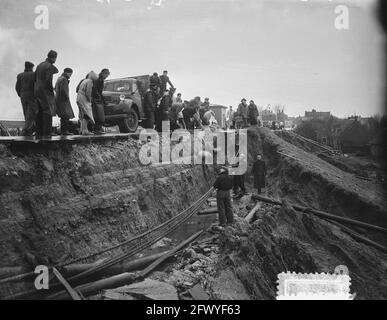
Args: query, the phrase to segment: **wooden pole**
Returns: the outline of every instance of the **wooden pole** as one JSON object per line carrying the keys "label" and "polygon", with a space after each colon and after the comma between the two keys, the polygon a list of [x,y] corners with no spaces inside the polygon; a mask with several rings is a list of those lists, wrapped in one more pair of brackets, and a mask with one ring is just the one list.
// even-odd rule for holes
{"label": "wooden pole", "polygon": [[[342,222],[342,223],[352,225],[371,230],[387,234],[387,229],[382,227],[373,225],[359,221],[355,220],[334,215],[329,213],[308,208],[295,205],[291,205],[295,210],[306,213],[311,213],[319,217],[324,218],[335,221]],[[283,202],[268,198],[258,195],[253,195],[252,199],[276,205],[282,205]]]}
{"label": "wooden pole", "polygon": [[53,267],[53,272],[58,280],[62,283],[66,290],[73,300],[82,300],[82,299],[79,294],[75,291],[65,279],[55,267]]}
{"label": "wooden pole", "polygon": [[387,249],[386,247],[363,236],[355,232],[349,228],[340,224],[341,223],[336,222],[332,222],[333,224],[338,226],[343,231],[347,233],[351,236],[356,240],[360,242],[362,242],[366,244],[376,248],[385,253],[387,253]]}
{"label": "wooden pole", "polygon": [[197,213],[199,214],[196,214],[200,216],[205,215],[209,215],[218,213],[218,209],[216,208],[211,208],[209,209],[203,210]]}
{"label": "wooden pole", "polygon": [[249,223],[251,223],[253,220],[257,211],[261,208],[261,203],[259,202],[258,201],[256,205],[249,214],[245,217],[245,221]]}
{"label": "wooden pole", "polygon": [[[112,275],[139,270],[143,269],[162,256],[169,251],[166,251],[146,257],[109,267],[101,272],[96,274],[97,275],[111,276]],[[66,266],[62,268],[62,273],[67,276],[71,276],[85,271],[100,264],[101,262],[97,263],[87,264],[77,264]]]}
{"label": "wooden pole", "polygon": [[[144,277],[154,270],[158,266],[163,262],[169,258],[200,236],[204,232],[202,230],[189,238],[172,250],[165,254],[149,266],[144,270],[136,274],[132,273],[124,273],[105,279],[91,283],[86,284],[76,287],[76,290],[80,292],[83,296],[89,296],[95,294],[104,289],[110,289],[115,288],[132,283]],[[46,298],[46,300],[61,300],[68,299],[68,293],[65,291],[61,291]]]}

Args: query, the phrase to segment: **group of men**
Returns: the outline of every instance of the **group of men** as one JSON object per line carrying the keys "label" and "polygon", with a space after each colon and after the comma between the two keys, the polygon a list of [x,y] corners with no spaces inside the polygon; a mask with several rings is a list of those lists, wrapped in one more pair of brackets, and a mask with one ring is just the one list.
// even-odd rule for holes
{"label": "group of men", "polygon": [[236,113],[231,105],[226,115],[227,123],[228,128],[235,129],[242,129],[252,125],[257,125],[259,122],[259,113],[258,109],[253,100],[252,99],[248,105],[246,99],[242,99],[238,107]]}
{"label": "group of men", "polygon": [[[241,177],[243,180],[243,193],[247,192],[244,185],[244,176],[230,176],[227,168],[224,167],[220,169],[220,173],[215,182],[214,187],[217,192],[217,204],[219,219],[219,223],[221,228],[234,223],[234,217],[232,208],[231,197],[231,191],[234,187],[234,192],[237,180],[239,184]],[[262,189],[266,187],[266,173],[267,175],[266,162],[262,158],[262,154],[258,154],[256,159],[252,167],[251,173],[254,178],[254,187],[260,195],[262,193]],[[240,159],[241,160],[247,161],[247,159]],[[242,154],[241,156],[243,158],[245,157]]]}
{"label": "group of men", "polygon": [[169,78],[168,71],[164,71],[160,78],[156,72],[150,78],[150,85],[144,97],[144,110],[146,119],[142,127],[149,129],[155,129],[159,132],[162,132],[162,123],[166,121],[170,121],[170,129],[173,131],[177,129],[185,129],[192,130],[196,128],[201,128],[205,125],[210,125],[213,120],[215,123],[215,116],[214,112],[210,110],[210,101],[207,97],[203,103],[200,97],[196,97],[189,101],[183,101],[181,92],[174,97],[176,90]]}
{"label": "group of men", "polygon": [[[71,120],[75,117],[70,101],[69,88],[70,79],[74,71],[70,68],[65,68],[62,74],[57,80],[55,86],[53,84],[53,76],[59,72],[55,65],[58,55],[56,51],[51,50],[48,54],[46,60],[38,65],[34,72],[34,64],[29,61],[25,62],[25,70],[17,76],[16,91],[21,100],[25,121],[25,126],[22,134],[26,136],[32,136],[35,132],[37,136],[49,136],[53,135],[52,128],[52,118],[57,115],[61,120],[61,135],[70,135]],[[92,97],[93,112],[95,120],[94,133],[100,134],[103,133],[102,126],[105,120],[104,108],[105,102],[103,96],[104,81],[110,74],[109,69],[103,69],[99,75],[98,79],[94,81]]]}

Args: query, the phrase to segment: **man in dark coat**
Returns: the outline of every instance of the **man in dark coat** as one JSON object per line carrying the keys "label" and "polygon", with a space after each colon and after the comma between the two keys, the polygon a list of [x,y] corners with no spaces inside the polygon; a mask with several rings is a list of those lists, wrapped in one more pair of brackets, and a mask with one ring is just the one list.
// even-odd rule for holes
{"label": "man in dark coat", "polygon": [[204,114],[210,110],[210,103],[209,98],[205,98],[205,102],[203,102],[200,106],[199,110],[200,118],[203,119]]}
{"label": "man in dark coat", "polygon": [[238,129],[242,129],[247,127],[248,113],[248,107],[246,99],[242,99],[241,104],[239,104],[237,111],[234,116],[235,118],[235,124],[237,128]]}
{"label": "man in dark coat", "polygon": [[69,132],[70,126],[70,119],[73,119],[75,116],[70,102],[69,91],[69,87],[70,79],[74,71],[70,68],[66,68],[61,76],[57,80],[55,87],[55,91],[56,95],[55,97],[56,105],[56,111],[58,116],[61,120],[61,135],[71,135],[70,130]]}
{"label": "man in dark coat", "polygon": [[106,104],[103,94],[104,87],[104,83],[110,74],[109,69],[103,69],[99,75],[98,79],[94,81],[93,87],[92,98],[92,102],[93,116],[95,121],[94,130],[94,134],[104,134],[103,128],[102,128],[105,122],[105,113],[104,111]]}
{"label": "man in dark coat", "polygon": [[266,184],[266,182],[265,184],[267,170],[266,169],[266,163],[262,160],[262,156],[258,153],[257,160],[254,164],[252,169],[252,173],[254,177],[254,188],[256,188],[259,194],[263,193],[262,192],[262,188],[265,188]]}
{"label": "man in dark coat", "polygon": [[157,87],[159,91],[161,87],[160,77],[159,79],[158,73],[155,72],[150,78],[150,87]]}
{"label": "man in dark coat", "polygon": [[147,91],[144,97],[144,111],[146,119],[143,124],[144,128],[149,129],[154,129],[155,119],[155,112],[158,100],[157,86],[152,86]]}
{"label": "man in dark coat", "polygon": [[217,191],[217,205],[219,217],[219,223],[221,227],[225,226],[227,224],[234,224],[234,218],[232,206],[231,201],[231,191],[233,184],[232,178],[228,174],[227,169],[222,168],[219,175],[214,184],[214,187]]}
{"label": "man in dark coat", "polygon": [[[233,178],[233,189],[234,195],[239,196],[237,195],[242,196],[245,194],[246,194],[245,179],[245,174],[241,175],[234,175]],[[240,161],[246,161],[246,159],[245,155],[241,154],[240,157],[239,155]],[[233,167],[239,167],[239,162]]]}
{"label": "man in dark coat", "polygon": [[56,61],[57,57],[57,52],[51,50],[48,54],[46,61],[42,62],[36,69],[35,76],[35,83],[34,92],[38,103],[37,128],[37,136],[52,136],[52,117],[56,115],[55,98],[53,83],[53,75],[58,73],[58,69],[53,65]]}
{"label": "man in dark coat", "polygon": [[160,95],[162,96],[167,89],[167,84],[171,85],[170,86],[170,88],[174,89],[174,87],[170,80],[168,76],[168,71],[164,71],[163,73],[164,74],[160,76]]}
{"label": "man in dark coat", "polygon": [[258,123],[258,118],[259,114],[258,109],[253,100],[251,100],[249,105],[248,108],[248,121],[250,125],[257,125]]}
{"label": "man in dark coat", "polygon": [[168,115],[172,107],[173,100],[171,95],[173,91],[171,92],[167,90],[162,98],[160,102],[159,108],[157,108],[155,116],[156,120],[156,129],[158,132],[162,132],[162,122],[165,121],[169,121],[169,119]]}
{"label": "man in dark coat", "polygon": [[25,70],[17,76],[17,80],[15,88],[17,93],[21,100],[25,121],[25,125],[22,134],[26,136],[31,136],[34,132],[36,128],[36,119],[39,109],[34,95],[35,75],[33,70],[34,64],[27,61],[25,64]]}

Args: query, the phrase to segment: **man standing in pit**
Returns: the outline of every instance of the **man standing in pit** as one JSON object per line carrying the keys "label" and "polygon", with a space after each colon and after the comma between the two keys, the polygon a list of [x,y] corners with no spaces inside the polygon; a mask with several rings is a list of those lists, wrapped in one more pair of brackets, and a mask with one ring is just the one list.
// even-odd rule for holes
{"label": "man standing in pit", "polygon": [[17,76],[17,80],[15,88],[17,93],[21,100],[25,122],[25,124],[22,135],[27,136],[32,136],[35,130],[36,126],[36,119],[38,112],[38,107],[37,102],[34,95],[35,75],[33,70],[34,64],[27,61],[25,64],[25,70]]}
{"label": "man standing in pit", "polygon": [[61,76],[57,80],[55,87],[56,97],[56,112],[58,116],[61,120],[61,135],[71,135],[70,128],[70,119],[73,119],[75,116],[71,104],[69,96],[69,87],[70,79],[74,71],[70,68],[66,68]]}
{"label": "man standing in pit", "polygon": [[95,119],[94,132],[96,134],[104,134],[103,127],[105,121],[105,113],[104,109],[106,104],[104,97],[103,98],[104,83],[110,74],[109,69],[103,69],[99,75],[97,80],[94,81],[93,86],[92,103],[93,113],[94,121]]}
{"label": "man standing in pit", "polygon": [[57,59],[57,52],[51,50],[48,54],[46,60],[37,66],[35,74],[35,83],[34,92],[38,103],[39,111],[37,117],[37,136],[52,136],[52,117],[56,115],[55,97],[53,83],[53,75],[58,73],[59,71],[54,65]]}
{"label": "man standing in pit", "polygon": [[[241,174],[243,175],[237,175],[233,176],[233,190],[235,197],[240,198],[244,195],[246,194],[245,179],[245,174]],[[242,153],[239,157],[239,161],[234,167],[238,168],[240,163],[240,162],[247,161],[246,156],[243,154]]]}
{"label": "man standing in pit", "polygon": [[252,171],[252,173],[254,177],[254,186],[257,190],[258,194],[262,194],[262,188],[265,188],[266,184],[266,176],[267,172],[266,168],[266,164],[262,159],[262,155],[258,153],[257,158],[257,159],[253,166]]}
{"label": "man standing in pit", "polygon": [[232,178],[228,175],[228,171],[226,168],[222,168],[219,175],[214,184],[214,188],[216,189],[217,193],[217,205],[219,217],[219,225],[221,229],[228,224],[234,224],[234,218],[232,206],[231,201],[231,190],[233,187],[233,183]]}

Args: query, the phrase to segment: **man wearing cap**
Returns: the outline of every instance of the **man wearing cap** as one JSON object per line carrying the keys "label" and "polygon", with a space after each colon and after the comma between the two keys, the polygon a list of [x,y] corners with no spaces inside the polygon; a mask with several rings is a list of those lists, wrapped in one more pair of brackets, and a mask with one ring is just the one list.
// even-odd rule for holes
{"label": "man wearing cap", "polygon": [[104,83],[110,74],[109,69],[102,69],[101,73],[99,74],[98,79],[94,81],[93,87],[92,98],[92,102],[93,116],[95,121],[94,130],[94,134],[104,134],[103,128],[102,128],[105,122],[105,113],[104,109],[106,105],[106,103],[103,95]]}
{"label": "man wearing cap", "polygon": [[71,135],[69,128],[70,121],[69,120],[75,117],[70,101],[69,94],[69,87],[70,79],[74,71],[70,68],[66,68],[61,76],[57,80],[55,87],[56,97],[55,95],[56,107],[56,112],[58,116],[61,120],[61,135]]}
{"label": "man wearing cap", "polygon": [[17,76],[17,80],[15,88],[17,93],[21,100],[25,121],[25,125],[23,131],[23,135],[27,136],[31,136],[35,130],[36,126],[36,119],[38,112],[38,106],[34,95],[35,75],[33,70],[34,64],[27,61],[25,64],[25,70]]}
{"label": "man wearing cap", "polygon": [[217,191],[217,205],[219,217],[219,223],[221,227],[225,226],[227,224],[233,224],[234,220],[233,211],[231,201],[231,190],[233,187],[233,183],[232,179],[228,174],[228,170],[225,168],[221,168],[220,173],[214,184],[214,187]]}
{"label": "man wearing cap", "polygon": [[52,117],[56,115],[55,97],[53,83],[53,75],[59,72],[57,68],[54,65],[57,59],[57,52],[51,50],[48,54],[46,60],[37,66],[35,74],[35,83],[34,92],[38,103],[39,111],[37,117],[37,136],[52,136]]}
{"label": "man wearing cap", "polygon": [[247,128],[248,114],[248,108],[247,101],[246,99],[242,99],[241,102],[241,104],[239,104],[237,111],[235,115],[235,120],[237,129],[240,129]]}

